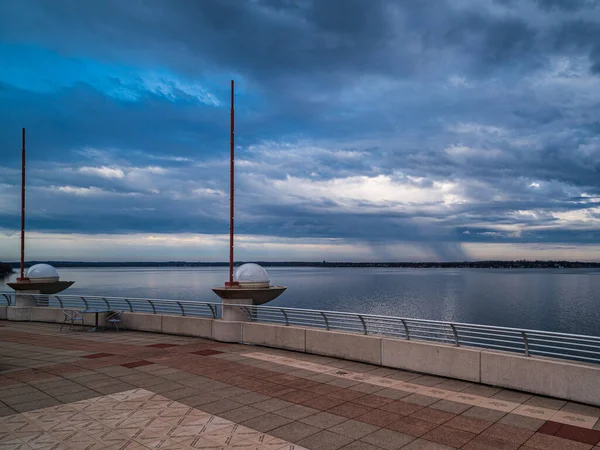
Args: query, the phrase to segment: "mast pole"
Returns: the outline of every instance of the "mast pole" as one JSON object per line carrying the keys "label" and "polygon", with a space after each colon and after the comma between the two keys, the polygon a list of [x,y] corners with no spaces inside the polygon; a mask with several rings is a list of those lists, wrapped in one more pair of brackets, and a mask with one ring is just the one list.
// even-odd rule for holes
{"label": "mast pole", "polygon": [[231,80],[231,98],[230,121],[230,238],[229,261],[229,282],[227,283],[230,287],[234,285],[233,275],[234,265],[234,184],[235,180],[234,179],[234,80]]}
{"label": "mast pole", "polygon": [[21,240],[20,263],[20,276],[18,281],[23,281],[27,280],[24,275],[24,267],[25,245],[25,189],[26,179],[25,175],[26,165],[26,133],[25,128],[22,128],[22,170],[21,203]]}

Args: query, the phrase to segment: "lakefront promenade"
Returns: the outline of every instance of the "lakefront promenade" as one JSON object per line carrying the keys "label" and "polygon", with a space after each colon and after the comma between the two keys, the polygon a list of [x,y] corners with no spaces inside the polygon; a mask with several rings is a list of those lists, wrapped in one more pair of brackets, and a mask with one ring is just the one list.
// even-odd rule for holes
{"label": "lakefront promenade", "polygon": [[366,450],[389,449],[593,449],[600,440],[600,409],[590,405],[466,381],[306,353],[190,337],[135,331],[95,333],[62,330],[58,323],[0,321],[0,416],[0,448],[5,449],[148,449],[331,449]]}

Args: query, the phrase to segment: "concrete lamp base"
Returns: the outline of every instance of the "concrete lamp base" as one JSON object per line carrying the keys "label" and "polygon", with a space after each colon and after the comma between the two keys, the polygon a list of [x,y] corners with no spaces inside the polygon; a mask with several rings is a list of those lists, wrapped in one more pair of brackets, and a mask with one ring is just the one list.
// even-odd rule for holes
{"label": "concrete lamp base", "polygon": [[227,287],[213,288],[213,292],[222,299],[222,319],[226,321],[233,321],[246,322],[251,320],[247,313],[237,306],[228,306],[231,305],[261,305],[273,300],[283,293],[287,288],[283,286],[269,286],[267,287],[255,288],[233,287],[229,288]]}

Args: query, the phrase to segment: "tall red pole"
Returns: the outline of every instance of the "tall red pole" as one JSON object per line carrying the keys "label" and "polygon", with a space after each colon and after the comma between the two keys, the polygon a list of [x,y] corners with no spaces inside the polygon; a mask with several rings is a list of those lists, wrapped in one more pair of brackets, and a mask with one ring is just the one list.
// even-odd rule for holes
{"label": "tall red pole", "polygon": [[26,180],[25,175],[26,164],[25,133],[25,128],[22,128],[22,178],[21,201],[21,241],[20,264],[20,276],[18,281],[22,281],[27,280],[24,275],[25,233],[25,184]]}
{"label": "tall red pole", "polygon": [[234,285],[233,275],[234,265],[234,180],[234,106],[234,80],[231,80],[231,98],[230,121],[230,233],[229,278],[229,282],[227,283],[230,287]]}

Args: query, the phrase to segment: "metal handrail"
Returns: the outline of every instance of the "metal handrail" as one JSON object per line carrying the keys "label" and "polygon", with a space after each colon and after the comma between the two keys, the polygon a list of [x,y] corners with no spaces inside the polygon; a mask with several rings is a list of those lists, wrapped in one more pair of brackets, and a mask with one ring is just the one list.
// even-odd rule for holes
{"label": "metal handrail", "polygon": [[[600,337],[526,329],[473,324],[355,313],[280,307],[245,305],[226,305],[226,307],[241,309],[249,320],[255,322],[274,323],[286,326],[295,326],[321,328],[326,330],[395,337],[407,340],[444,343],[450,345],[507,351],[521,354],[525,356],[547,356],[586,362],[600,363]],[[220,302],[204,302],[180,300],[94,296],[25,294],[38,301],[39,306],[53,306],[73,308],[84,307],[85,309],[97,307],[113,310],[198,317],[220,318],[223,306]],[[15,305],[15,292],[6,293],[0,292],[0,305],[3,300],[7,306]]]}

